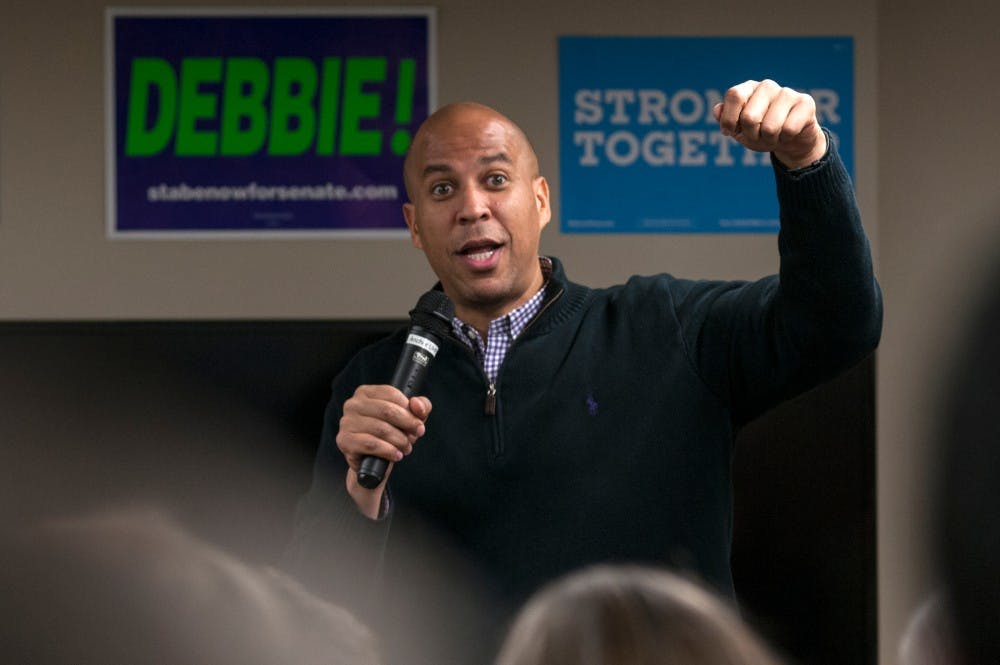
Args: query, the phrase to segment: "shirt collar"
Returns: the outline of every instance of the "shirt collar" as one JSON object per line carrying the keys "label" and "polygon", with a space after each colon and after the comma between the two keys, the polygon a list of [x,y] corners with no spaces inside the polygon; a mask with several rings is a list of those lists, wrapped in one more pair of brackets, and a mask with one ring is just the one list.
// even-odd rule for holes
{"label": "shirt collar", "polygon": [[[498,325],[505,323],[509,326],[510,338],[515,339],[540,310],[544,297],[545,291],[553,271],[553,265],[551,259],[541,256],[539,262],[543,277],[543,285],[530,299],[520,306],[508,313],[491,321],[488,328],[488,332],[496,330]],[[456,316],[452,321],[452,327],[457,336],[468,342],[468,331],[472,328]]]}

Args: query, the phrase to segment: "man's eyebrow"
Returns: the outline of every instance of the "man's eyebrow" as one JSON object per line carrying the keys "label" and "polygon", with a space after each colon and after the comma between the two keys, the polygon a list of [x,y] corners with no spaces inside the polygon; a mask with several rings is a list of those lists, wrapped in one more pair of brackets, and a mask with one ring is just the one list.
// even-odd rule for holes
{"label": "man's eyebrow", "polygon": [[[513,161],[508,154],[503,152],[498,153],[481,157],[477,160],[480,165],[487,165],[500,162],[500,163],[513,164]],[[425,178],[430,175],[440,173],[451,173],[454,169],[447,164],[441,163],[438,164],[432,163],[425,166],[422,170],[421,175]]]}
{"label": "man's eyebrow", "polygon": [[450,173],[453,169],[449,166],[445,164],[429,164],[424,167],[421,175],[425,178],[431,174],[440,173]]}

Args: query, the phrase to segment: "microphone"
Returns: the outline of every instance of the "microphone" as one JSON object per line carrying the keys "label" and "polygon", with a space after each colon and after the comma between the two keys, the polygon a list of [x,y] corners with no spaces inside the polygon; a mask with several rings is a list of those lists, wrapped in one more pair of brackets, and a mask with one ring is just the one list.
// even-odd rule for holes
{"label": "microphone", "polygon": [[[454,314],[454,305],[443,291],[431,290],[422,295],[410,313],[411,324],[405,344],[391,380],[391,385],[397,388],[408,398],[416,394],[443,339],[450,331]],[[388,460],[373,456],[364,456],[357,474],[358,482],[363,488],[374,489],[382,483],[388,466]]]}

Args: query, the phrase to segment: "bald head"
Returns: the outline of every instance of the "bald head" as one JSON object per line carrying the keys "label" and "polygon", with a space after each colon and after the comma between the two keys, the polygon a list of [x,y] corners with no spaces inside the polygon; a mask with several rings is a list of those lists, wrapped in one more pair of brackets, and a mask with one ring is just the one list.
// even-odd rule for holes
{"label": "bald head", "polygon": [[534,177],[538,175],[538,160],[533,147],[524,131],[508,117],[488,106],[474,102],[457,102],[442,107],[429,116],[420,126],[406,155],[404,163],[404,180],[409,200],[414,201],[416,185],[423,176],[426,168],[428,153],[438,146],[463,140],[469,141],[478,136],[485,137],[490,135],[505,134],[510,145],[517,149]]}
{"label": "bald head", "polygon": [[401,207],[414,246],[424,252],[443,289],[455,305],[455,315],[485,335],[489,322],[521,305],[540,289],[544,281],[538,258],[541,231],[551,218],[548,184],[538,173],[538,159],[523,131],[510,119],[493,109],[476,103],[458,103],[443,107],[428,118],[419,129],[407,155],[404,172],[409,201]]}

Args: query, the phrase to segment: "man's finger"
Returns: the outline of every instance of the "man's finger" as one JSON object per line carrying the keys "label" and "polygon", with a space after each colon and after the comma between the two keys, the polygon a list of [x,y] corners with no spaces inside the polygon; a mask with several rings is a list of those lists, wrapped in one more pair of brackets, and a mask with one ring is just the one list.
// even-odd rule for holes
{"label": "man's finger", "polygon": [[[349,458],[356,457],[373,456],[392,461],[398,461],[402,459],[405,453],[402,449],[373,434],[366,432],[345,432],[338,433],[337,440],[338,448]],[[410,443],[404,445],[411,451]]]}
{"label": "man's finger", "polygon": [[815,115],[815,103],[811,97],[802,94],[790,109],[779,141],[784,144],[797,139],[806,131],[819,131]]}
{"label": "man's finger", "polygon": [[758,142],[761,138],[761,130],[764,119],[768,112],[772,103],[780,92],[781,88],[772,80],[766,79],[755,86],[752,93],[744,104],[739,119],[739,126],[747,142]]}
{"label": "man's finger", "polygon": [[360,418],[367,418],[383,422],[405,431],[415,430],[422,422],[410,409],[410,402],[404,399],[403,405],[397,403],[379,399],[351,398],[345,403],[344,412],[345,417],[356,416]]}
{"label": "man's finger", "polygon": [[749,80],[730,88],[725,94],[723,102],[718,119],[723,133],[727,135],[735,135],[740,131],[739,120],[745,104],[759,84],[756,80]]}
{"label": "man's finger", "polygon": [[407,406],[408,401],[405,395],[398,389],[390,385],[387,384],[383,385],[363,385],[358,387],[353,395],[358,398],[386,401],[394,403],[403,407]]}
{"label": "man's finger", "polygon": [[759,126],[759,139],[770,147],[775,146],[786,129],[789,114],[796,104],[797,93],[788,89],[783,89],[778,94],[771,98],[770,103],[761,119]]}
{"label": "man's finger", "polygon": [[428,417],[432,409],[432,405],[429,399],[423,396],[415,396],[410,399],[409,406],[410,410],[415,416],[423,421]]}

